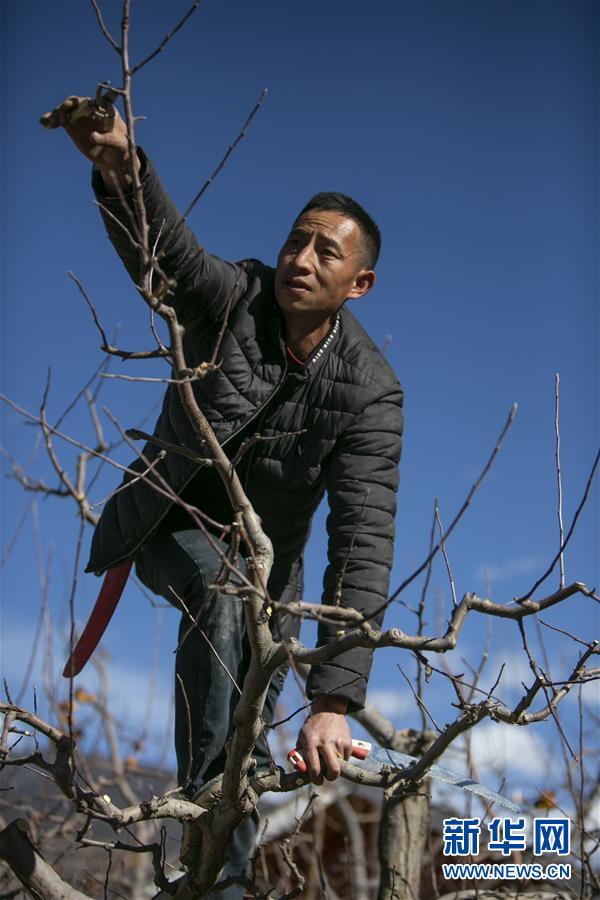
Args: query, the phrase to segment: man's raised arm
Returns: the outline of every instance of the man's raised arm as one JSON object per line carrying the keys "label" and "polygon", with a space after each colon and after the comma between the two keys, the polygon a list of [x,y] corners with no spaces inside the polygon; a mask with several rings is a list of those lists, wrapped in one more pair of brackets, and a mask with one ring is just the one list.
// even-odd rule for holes
{"label": "man's raised arm", "polygon": [[[142,182],[143,196],[149,228],[150,248],[156,248],[161,268],[175,283],[174,293],[167,301],[175,307],[182,325],[193,319],[217,320],[224,315],[231,300],[235,301],[242,293],[245,286],[245,273],[240,267],[213,256],[198,244],[197,240],[164,190],[151,164],[139,148],[134,163]],[[140,261],[139,252],[127,233],[131,228],[132,179],[131,179],[126,125],[116,109],[111,130],[105,133],[98,130],[98,121],[93,115],[76,113],[88,99],[72,95],[53,110],[40,118],[41,124],[50,129],[63,127],[79,151],[95,165],[92,182],[101,207],[101,212],[108,235],[134,282],[139,283]],[[125,208],[123,200],[130,206]]]}

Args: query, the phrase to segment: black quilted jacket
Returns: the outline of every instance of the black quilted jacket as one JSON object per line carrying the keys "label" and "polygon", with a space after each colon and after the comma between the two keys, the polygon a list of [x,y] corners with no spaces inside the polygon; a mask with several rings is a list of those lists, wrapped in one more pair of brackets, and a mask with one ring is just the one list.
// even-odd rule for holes
{"label": "black quilted jacket", "polygon": [[[178,284],[173,304],[185,329],[184,342],[189,367],[209,359],[232,293],[233,299],[219,354],[221,366],[194,386],[199,405],[223,445],[252,419],[263,436],[282,435],[279,439],[256,444],[245,488],[274,546],[275,560],[269,584],[272,597],[288,602],[302,595],[302,557],[313,514],[326,491],[330,510],[327,521],[329,562],[324,577],[323,603],[336,602],[369,613],[380,606],[387,595],[393,552],[394,523],[402,426],[402,392],[395,375],[375,345],[351,313],[342,307],[327,338],[299,372],[286,372],[283,318],[274,298],[273,269],[255,260],[232,264],[212,256],[200,247],[165,193],[149,161],[142,154],[144,195],[153,242],[159,234],[163,268]],[[138,480],[109,500],[94,534],[88,570],[99,573],[135,553],[168,512],[169,501]],[[311,670],[308,687],[310,697],[332,692],[347,699],[351,710],[363,706],[372,653],[359,647]],[[175,385],[168,388],[154,433],[165,440],[200,451],[199,442],[180,403]],[[157,467],[175,490],[180,493],[198,470],[197,465],[179,454],[168,454]],[[103,213],[108,234],[135,282],[138,271],[138,258],[122,229]],[[118,199],[102,196],[102,181],[96,172],[93,186],[114,215],[124,221]],[[335,639],[336,627],[319,624],[318,645]],[[153,461],[159,449],[149,443],[142,452]],[[130,468],[144,469],[138,459]]]}

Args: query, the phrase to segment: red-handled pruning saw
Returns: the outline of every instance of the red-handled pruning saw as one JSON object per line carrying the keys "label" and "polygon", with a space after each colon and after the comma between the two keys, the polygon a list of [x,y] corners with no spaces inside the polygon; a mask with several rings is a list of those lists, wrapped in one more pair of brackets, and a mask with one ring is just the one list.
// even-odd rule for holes
{"label": "red-handled pruning saw", "polygon": [[118,566],[107,571],[99,594],[94,607],[87,623],[63,670],[63,677],[72,678],[79,674],[94,651],[108,625],[117,605],[125,586],[134,560],[130,559]]}
{"label": "red-handled pruning saw", "polygon": [[[395,769],[401,771],[409,768],[419,761],[417,758],[401,752],[382,749],[373,749],[371,743],[353,739],[351,756],[364,762],[365,767],[373,771],[379,771],[382,765],[390,766]],[[520,813],[519,807],[505,797],[467,777],[458,775],[439,765],[433,765],[428,770],[426,774],[437,780],[463,789],[482,797],[488,801],[500,804],[515,812]],[[287,755],[288,760],[298,772],[304,773],[307,771],[307,766],[300,752],[295,747]]]}

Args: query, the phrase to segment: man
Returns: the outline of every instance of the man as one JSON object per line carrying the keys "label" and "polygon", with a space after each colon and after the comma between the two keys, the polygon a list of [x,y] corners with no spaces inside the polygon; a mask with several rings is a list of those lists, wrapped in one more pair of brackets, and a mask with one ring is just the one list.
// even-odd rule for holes
{"label": "man", "polygon": [[[313,514],[326,491],[329,503],[329,563],[324,578],[324,601],[358,609],[368,615],[380,608],[387,594],[392,557],[395,507],[402,428],[402,390],[386,361],[344,304],[364,296],[373,287],[380,240],[377,226],[356,202],[340,194],[317,194],[300,213],[280,251],[275,270],[253,259],[232,265],[208,254],[181,220],[141,149],[134,163],[141,175],[152,243],[158,241],[162,268],[177,285],[168,299],[185,330],[184,343],[190,369],[209,359],[219,339],[219,367],[193,385],[197,401],[230,458],[253,433],[266,437],[241,458],[237,471],[274,547],[274,563],[268,586],[272,599],[285,603],[302,596],[302,555]],[[140,479],[126,478],[130,486],[110,498],[95,532],[88,571],[100,573],[134,557],[141,581],[176,605],[184,604],[200,628],[191,627],[188,612],[183,612],[177,661],[176,738],[179,783],[191,797],[205,781],[222,771],[232,713],[247,663],[241,602],[212,588],[221,565],[220,538],[231,508],[218,475],[179,454],[169,453],[156,467],[179,495],[205,513],[211,535],[210,542],[184,513]],[[312,707],[297,740],[314,784],[339,776],[339,759],[350,755],[351,737],[345,714],[363,706],[372,653],[359,647],[311,670],[306,688]],[[118,113],[110,133],[98,133],[90,116],[71,119],[82,98],[71,97],[41,120],[49,128],[64,126],[79,150],[96,163],[93,185],[107,211],[103,215],[108,234],[135,282],[139,269],[138,255],[117,220],[129,224],[118,194],[130,191],[126,129]],[[162,440],[201,451],[200,441],[183,411],[176,385],[169,386],[154,434]],[[238,830],[228,869],[240,872],[250,851],[257,825],[250,820]],[[264,717],[270,722],[284,674],[273,678]],[[293,634],[294,622],[279,614],[273,617],[278,638]],[[320,624],[319,646],[336,639],[336,627]],[[159,448],[150,441],[143,450],[145,459],[155,462]],[[264,739],[255,752],[259,766],[269,761]],[[131,467],[141,472],[146,465],[137,460]],[[188,754],[190,717],[192,754]]]}

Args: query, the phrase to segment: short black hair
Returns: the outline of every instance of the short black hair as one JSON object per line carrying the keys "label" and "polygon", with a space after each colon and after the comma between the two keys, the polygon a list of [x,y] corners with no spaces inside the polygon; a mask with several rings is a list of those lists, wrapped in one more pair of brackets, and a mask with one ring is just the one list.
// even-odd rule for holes
{"label": "short black hair", "polygon": [[314,209],[337,212],[356,221],[360,228],[362,235],[363,255],[362,264],[365,268],[373,269],[378,259],[381,246],[381,234],[379,228],[375,222],[358,202],[346,195],[338,192],[320,192],[313,196],[299,213],[298,218],[308,211]]}

